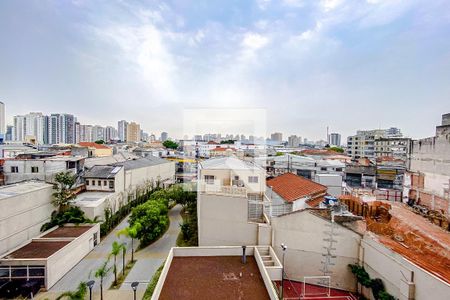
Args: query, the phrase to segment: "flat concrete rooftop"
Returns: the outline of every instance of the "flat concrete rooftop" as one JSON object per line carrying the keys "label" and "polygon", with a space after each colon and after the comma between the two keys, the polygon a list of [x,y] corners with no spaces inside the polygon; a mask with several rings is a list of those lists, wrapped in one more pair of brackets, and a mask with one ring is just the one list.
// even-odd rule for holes
{"label": "flat concrete rooftop", "polygon": [[108,197],[114,195],[114,193],[108,192],[85,192],[78,194],[76,197],[73,201],[77,206],[84,207],[96,207],[103,203]]}
{"label": "flat concrete rooftop", "polygon": [[25,182],[14,184],[8,185],[0,187],[0,200],[31,192],[45,188],[51,187],[52,185],[43,182],[33,181],[27,181],[29,182]]}
{"label": "flat concrete rooftop", "polygon": [[33,241],[2,258],[3,259],[46,259],[71,242],[72,241]]}
{"label": "flat concrete rooftop", "polygon": [[187,256],[183,257],[174,257],[172,261],[159,298],[160,300],[169,299],[236,299],[257,300],[270,299],[254,257],[248,255],[246,264],[242,264],[240,256],[200,256],[192,257]]}
{"label": "flat concrete rooftop", "polygon": [[43,238],[75,238],[80,236],[93,227],[90,226],[73,226],[68,227],[60,227],[40,237]]}

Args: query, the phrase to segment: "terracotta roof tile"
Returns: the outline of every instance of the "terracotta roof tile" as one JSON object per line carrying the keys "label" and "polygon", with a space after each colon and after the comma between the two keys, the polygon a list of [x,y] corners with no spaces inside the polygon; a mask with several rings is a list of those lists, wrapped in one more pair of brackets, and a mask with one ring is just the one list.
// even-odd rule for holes
{"label": "terracotta roof tile", "polygon": [[110,148],[102,144],[98,144],[94,142],[79,142],[79,145],[83,147],[89,147],[99,149],[110,149]]}
{"label": "terracotta roof tile", "polygon": [[297,199],[312,195],[324,193],[327,191],[327,187],[323,185],[319,184],[300,176],[290,173],[286,173],[275,178],[267,180],[267,186],[272,187],[273,191],[279,195],[285,200],[289,202],[297,200]]}

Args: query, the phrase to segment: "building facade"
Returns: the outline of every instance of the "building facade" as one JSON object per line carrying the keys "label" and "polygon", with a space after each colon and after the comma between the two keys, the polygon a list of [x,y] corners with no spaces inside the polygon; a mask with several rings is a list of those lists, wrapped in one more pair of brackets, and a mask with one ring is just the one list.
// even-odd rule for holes
{"label": "building facade", "polygon": [[134,122],[130,122],[127,126],[127,130],[126,141],[131,143],[133,142],[135,143],[140,142],[141,139],[140,134],[141,130],[140,129],[140,125]]}
{"label": "building facade", "polygon": [[329,136],[329,141],[328,141],[330,146],[340,146],[341,144],[341,135],[338,133],[331,133]]}
{"label": "building facade", "polygon": [[122,120],[118,122],[118,139],[122,142],[126,142],[127,136],[127,130],[128,122],[124,120]]}
{"label": "building facade", "polygon": [[409,172],[405,175],[404,190],[405,201],[410,201],[416,204],[422,205],[434,210],[439,211],[450,218],[450,195],[449,191],[450,177],[450,114],[446,114],[442,116],[442,121],[441,125],[436,127],[436,136],[413,141],[411,148],[411,154],[409,160]]}

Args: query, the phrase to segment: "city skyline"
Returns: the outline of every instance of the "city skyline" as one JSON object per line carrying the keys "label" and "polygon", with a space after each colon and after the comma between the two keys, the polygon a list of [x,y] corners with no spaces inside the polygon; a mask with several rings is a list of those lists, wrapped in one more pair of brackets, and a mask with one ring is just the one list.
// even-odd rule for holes
{"label": "city skyline", "polygon": [[[354,135],[357,131],[374,130],[382,130],[395,129],[399,127],[388,126],[373,128],[353,128],[353,131],[347,136],[338,131],[328,132],[331,129],[327,126],[325,129],[326,131],[323,136],[315,137],[312,138],[305,135],[298,131],[293,133],[287,133],[280,130],[267,130],[265,134],[245,134],[246,131],[221,130],[217,131],[211,130],[209,125],[208,128],[201,131],[195,131],[188,134],[185,132],[178,134],[170,134],[168,138],[172,139],[181,140],[188,136],[188,139],[193,139],[195,135],[221,134],[223,138],[228,135],[243,135],[247,137],[252,136],[258,139],[262,138],[270,140],[273,134],[282,133],[282,142],[288,142],[290,137],[297,136],[302,138],[302,140],[306,139],[310,142],[316,142],[327,141],[330,137],[327,135],[338,134],[344,138]],[[105,124],[99,122],[88,124],[80,121],[79,116],[67,112],[57,113],[48,113],[37,110],[27,112],[12,116],[6,114],[6,121],[5,126],[14,126],[14,117],[23,117],[28,115],[39,114],[45,117],[47,117],[53,114],[66,114],[73,115],[75,118],[77,123],[82,126],[101,127],[105,129],[113,127],[116,131],[120,132],[120,122],[129,122],[136,123],[139,125],[143,125],[138,121],[133,121],[129,119],[125,119],[119,120]],[[167,132],[163,129],[160,131],[149,130],[141,126],[140,130],[144,132],[147,136],[154,135],[159,135]],[[240,109],[235,110],[231,109],[231,111],[246,111],[247,109],[240,110]],[[410,138],[415,138],[406,134],[403,136]],[[220,128],[224,129],[225,125],[221,124]],[[344,140],[340,145],[345,145]],[[224,109],[224,111],[228,111],[229,109]],[[400,129],[403,134],[403,128]]]}
{"label": "city skyline", "polygon": [[[260,0],[223,3],[211,1],[194,5],[178,1],[143,3],[139,1],[110,3],[92,1],[42,2],[1,1],[0,6],[0,33],[6,41],[0,51],[0,101],[7,103],[9,116],[37,110],[69,112],[82,117],[81,123],[111,125],[122,119],[136,120],[145,128],[156,132],[167,131],[177,135],[182,133],[179,122],[172,122],[182,116],[183,109],[198,108],[260,108],[268,110],[268,132],[281,131],[288,135],[297,134],[315,139],[325,138],[325,127],[349,137],[356,128],[365,129],[391,127],[401,127],[405,134],[414,138],[430,136],[441,112],[450,111],[450,70],[449,61],[450,41],[444,37],[450,35],[449,4],[445,1],[330,1]],[[417,119],[422,123],[430,126],[417,126]]]}

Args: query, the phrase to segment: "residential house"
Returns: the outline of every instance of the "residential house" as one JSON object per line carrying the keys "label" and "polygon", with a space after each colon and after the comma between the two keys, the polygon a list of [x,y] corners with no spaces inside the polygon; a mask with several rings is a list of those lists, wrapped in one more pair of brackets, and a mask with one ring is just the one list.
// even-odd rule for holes
{"label": "residential house", "polygon": [[80,147],[84,147],[88,149],[88,157],[99,157],[112,156],[113,154],[112,148],[102,144],[98,144],[94,142],[81,142],[78,144]]}
{"label": "residential house", "polygon": [[267,195],[271,200],[271,216],[275,216],[303,209],[307,207],[316,207],[322,202],[327,194],[327,187],[305,178],[291,173],[287,173],[267,180],[266,184],[267,186]]}

